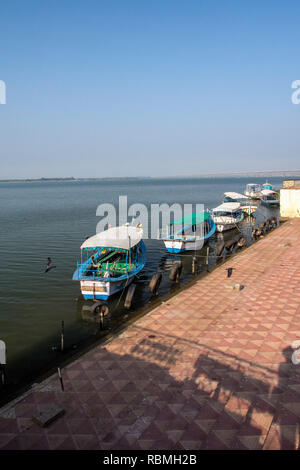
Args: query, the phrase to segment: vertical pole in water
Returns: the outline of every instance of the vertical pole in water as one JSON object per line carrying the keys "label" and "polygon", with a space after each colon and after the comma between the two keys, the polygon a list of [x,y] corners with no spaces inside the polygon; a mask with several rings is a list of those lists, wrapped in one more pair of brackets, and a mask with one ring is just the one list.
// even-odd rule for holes
{"label": "vertical pole in water", "polygon": [[197,259],[195,255],[192,259],[192,273],[195,274],[196,269],[196,265]]}
{"label": "vertical pole in water", "polygon": [[61,385],[62,391],[64,391],[64,387],[63,380],[61,375],[61,371],[59,367],[58,368],[58,374]]}
{"label": "vertical pole in water", "polygon": [[100,319],[100,329],[103,330],[104,324],[104,318],[103,314],[102,307],[100,307],[100,311],[99,315]]}
{"label": "vertical pole in water", "polygon": [[206,265],[208,265],[208,261],[209,251],[209,247],[207,247],[206,261]]}
{"label": "vertical pole in water", "polygon": [[6,345],[4,341],[0,340],[0,365],[1,381],[2,385],[5,385],[5,375],[6,357]]}
{"label": "vertical pole in water", "polygon": [[129,237],[129,265],[131,265],[131,240],[129,235],[128,239]]}
{"label": "vertical pole in water", "polygon": [[62,321],[61,328],[61,352],[65,351],[64,350],[64,321]]}

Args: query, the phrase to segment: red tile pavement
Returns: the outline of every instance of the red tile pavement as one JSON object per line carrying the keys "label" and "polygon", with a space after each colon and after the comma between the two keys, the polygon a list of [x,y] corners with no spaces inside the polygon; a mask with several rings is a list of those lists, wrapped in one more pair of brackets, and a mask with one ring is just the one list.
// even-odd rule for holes
{"label": "red tile pavement", "polygon": [[[61,391],[57,375],[47,379],[26,396],[0,410],[0,449],[187,449],[299,449],[300,403],[300,366],[291,363],[292,342],[300,337],[300,218],[284,224],[250,247],[230,259],[211,273],[140,319],[121,334],[104,345],[96,347],[63,370],[65,392]],[[53,403],[65,409],[65,415],[43,429],[32,421],[32,415]],[[241,291],[227,289],[228,278],[225,267],[235,267],[230,280],[245,285]]]}

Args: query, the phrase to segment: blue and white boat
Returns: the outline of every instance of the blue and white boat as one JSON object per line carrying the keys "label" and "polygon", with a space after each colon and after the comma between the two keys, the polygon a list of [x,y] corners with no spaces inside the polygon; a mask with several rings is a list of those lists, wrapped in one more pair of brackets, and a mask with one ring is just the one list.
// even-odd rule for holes
{"label": "blue and white boat", "polygon": [[97,234],[85,240],[81,247],[81,260],[77,264],[77,268],[73,276],[73,280],[80,281],[82,295],[84,299],[99,300],[106,300],[111,296],[125,288],[132,282],[134,278],[144,267],[146,260],[145,256],[146,250],[145,244],[142,240],[143,232],[142,228],[126,225],[124,226],[114,227]]}
{"label": "blue and white boat", "polygon": [[194,213],[190,214],[170,223],[161,233],[159,237],[164,243],[167,251],[170,253],[179,253],[188,251],[201,249],[206,241],[215,233],[216,227],[211,217],[209,212],[202,211],[204,212]]}

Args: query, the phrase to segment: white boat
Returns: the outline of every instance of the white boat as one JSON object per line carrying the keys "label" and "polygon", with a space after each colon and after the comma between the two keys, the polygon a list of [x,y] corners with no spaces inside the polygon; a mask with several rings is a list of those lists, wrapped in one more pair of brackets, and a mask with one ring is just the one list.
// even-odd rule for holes
{"label": "white boat", "polygon": [[169,253],[178,253],[188,251],[201,249],[206,241],[215,233],[216,227],[209,212],[203,211],[204,212],[193,213],[183,217],[171,223],[159,233],[158,238],[164,242],[166,249]]}
{"label": "white boat", "polygon": [[245,195],[252,199],[260,199],[261,195],[262,186],[261,185],[256,183],[251,183],[253,184],[247,184],[246,187],[245,191]]}
{"label": "white boat", "polygon": [[134,278],[144,267],[146,260],[144,255],[146,251],[144,243],[142,240],[143,231],[140,227],[126,226],[112,227],[87,239],[81,246],[81,261],[77,263],[77,268],[73,276],[73,280],[80,281],[82,295],[85,299],[98,300],[106,300],[114,294],[125,288],[132,282]]}
{"label": "white boat", "polygon": [[236,228],[239,223],[244,219],[244,215],[241,209],[241,204],[238,202],[226,202],[216,207],[216,208],[212,209],[211,214],[212,218],[216,225],[216,231],[221,232],[235,228]]}
{"label": "white boat", "polygon": [[224,202],[239,202],[243,203],[249,200],[249,197],[240,193],[234,192],[225,192],[224,195]]}

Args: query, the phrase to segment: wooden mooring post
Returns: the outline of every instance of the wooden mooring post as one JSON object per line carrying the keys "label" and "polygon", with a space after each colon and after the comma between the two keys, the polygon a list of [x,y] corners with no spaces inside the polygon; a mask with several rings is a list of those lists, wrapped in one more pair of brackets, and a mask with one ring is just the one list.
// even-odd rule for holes
{"label": "wooden mooring post", "polygon": [[58,366],[58,374],[61,385],[62,391],[64,391],[64,386],[62,377],[60,368]]}
{"label": "wooden mooring post", "polygon": [[2,340],[0,340],[0,366],[1,382],[4,387],[5,383],[5,376],[6,358],[6,345],[4,341]]}
{"label": "wooden mooring post", "polygon": [[209,261],[209,246],[207,247],[206,260],[206,265],[208,265]]}
{"label": "wooden mooring post", "polygon": [[192,261],[192,273],[195,274],[197,267],[197,260],[196,256],[193,256]]}
{"label": "wooden mooring post", "polygon": [[61,352],[64,352],[64,321],[62,321],[61,326]]}

